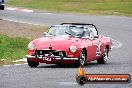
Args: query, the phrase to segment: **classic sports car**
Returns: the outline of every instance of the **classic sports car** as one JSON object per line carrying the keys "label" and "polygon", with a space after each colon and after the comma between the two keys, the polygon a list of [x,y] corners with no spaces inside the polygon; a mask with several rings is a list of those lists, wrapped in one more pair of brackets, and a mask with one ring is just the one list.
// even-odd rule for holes
{"label": "classic sports car", "polygon": [[111,47],[112,43],[110,38],[108,37],[103,37],[99,35],[98,36],[98,31],[95,25],[91,24],[77,23],[63,23],[59,25],[54,25],[49,27],[49,29],[47,33],[44,33],[44,36],[40,38],[34,40],[29,43],[28,48],[27,62],[30,67],[36,67],[40,64],[38,63],[55,64],[72,64],[76,66],[84,66],[86,62],[97,60],[97,62],[101,64],[105,64],[106,63],[108,58],[108,54],[111,49]]}

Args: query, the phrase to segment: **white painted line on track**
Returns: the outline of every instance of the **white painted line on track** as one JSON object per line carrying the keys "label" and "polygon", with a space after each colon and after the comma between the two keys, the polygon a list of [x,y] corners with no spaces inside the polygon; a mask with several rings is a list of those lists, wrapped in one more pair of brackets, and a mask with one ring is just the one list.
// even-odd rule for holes
{"label": "white painted line on track", "polygon": [[19,21],[8,19],[2,19],[4,20],[14,22],[26,24],[38,26],[45,26],[45,25],[33,23],[28,22],[24,21]]}
{"label": "white painted line on track", "polygon": [[59,85],[63,85],[67,86],[76,85],[78,83],[74,82],[59,82]]}
{"label": "white painted line on track", "polygon": [[20,61],[24,62],[27,62],[27,59],[26,58],[20,59],[13,61],[14,62],[22,62]]}
{"label": "white painted line on track", "polygon": [[3,67],[10,67],[12,65],[3,65]]}
{"label": "white painted line on track", "polygon": [[17,8],[6,7],[8,8],[4,8],[7,10],[15,10]]}
{"label": "white painted line on track", "polygon": [[27,65],[29,63],[24,63],[22,64],[18,64],[6,65],[2,65],[2,67],[7,67],[16,66]]}
{"label": "white painted line on track", "polygon": [[20,8],[16,8],[8,7],[4,9],[8,10],[15,11],[27,12],[31,13],[29,12],[35,12],[32,10]]}
{"label": "white painted line on track", "polygon": [[17,66],[18,66],[23,64],[13,64]]}
{"label": "white painted line on track", "polygon": [[[11,11],[13,11],[24,12],[33,13],[35,11],[33,10],[22,8],[15,8],[11,7],[7,7],[4,9]],[[42,14],[49,14],[49,15],[54,13],[45,12]]]}

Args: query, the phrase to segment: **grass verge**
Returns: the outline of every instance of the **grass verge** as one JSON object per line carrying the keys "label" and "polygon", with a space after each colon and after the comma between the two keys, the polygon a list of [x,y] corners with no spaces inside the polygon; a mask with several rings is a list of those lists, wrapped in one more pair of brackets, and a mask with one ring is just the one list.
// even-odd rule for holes
{"label": "grass verge", "polygon": [[0,65],[12,63],[14,63],[11,61],[22,58],[26,55],[27,51],[27,46],[29,42],[29,39],[20,37],[13,38],[9,37],[6,35],[0,34]]}
{"label": "grass verge", "polygon": [[62,12],[75,12],[82,13],[93,14],[110,15],[119,15],[132,16],[132,0],[8,0],[7,4],[13,6],[23,7],[37,9],[53,11]]}
{"label": "grass verge", "polygon": [[23,63],[23,61],[13,62],[11,61],[14,61],[18,59],[22,59],[27,53],[27,46],[30,41],[43,36],[43,32],[47,31],[47,27],[45,26],[37,26],[29,24],[20,23],[7,21],[1,20],[0,21],[0,65],[14,64],[18,64]]}

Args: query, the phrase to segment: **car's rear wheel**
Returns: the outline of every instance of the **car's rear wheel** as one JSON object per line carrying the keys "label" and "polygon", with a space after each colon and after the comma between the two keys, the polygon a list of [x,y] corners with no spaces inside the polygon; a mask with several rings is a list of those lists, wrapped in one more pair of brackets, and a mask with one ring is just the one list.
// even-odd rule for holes
{"label": "car's rear wheel", "polygon": [[80,67],[78,66],[84,66],[86,62],[86,56],[85,51],[82,51],[80,54],[80,55],[77,62],[76,61],[76,66]]}
{"label": "car's rear wheel", "polygon": [[0,5],[0,9],[3,10],[4,10],[4,5],[2,5],[1,7]]}
{"label": "car's rear wheel", "polygon": [[108,48],[106,47],[104,51],[104,53],[101,58],[96,61],[100,64],[104,64],[107,63],[108,57]]}
{"label": "car's rear wheel", "polygon": [[37,67],[39,64],[39,62],[31,61],[27,61],[29,66],[32,67]]}

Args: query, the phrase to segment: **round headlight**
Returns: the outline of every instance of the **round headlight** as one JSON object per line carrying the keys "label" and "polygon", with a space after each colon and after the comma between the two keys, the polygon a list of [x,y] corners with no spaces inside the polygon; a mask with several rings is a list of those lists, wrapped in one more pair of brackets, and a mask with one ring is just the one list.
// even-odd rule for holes
{"label": "round headlight", "polygon": [[31,41],[28,45],[28,49],[31,50],[32,50],[36,47],[35,46]]}
{"label": "round headlight", "polygon": [[73,45],[71,45],[70,48],[70,52],[75,53],[77,50],[77,46]]}

